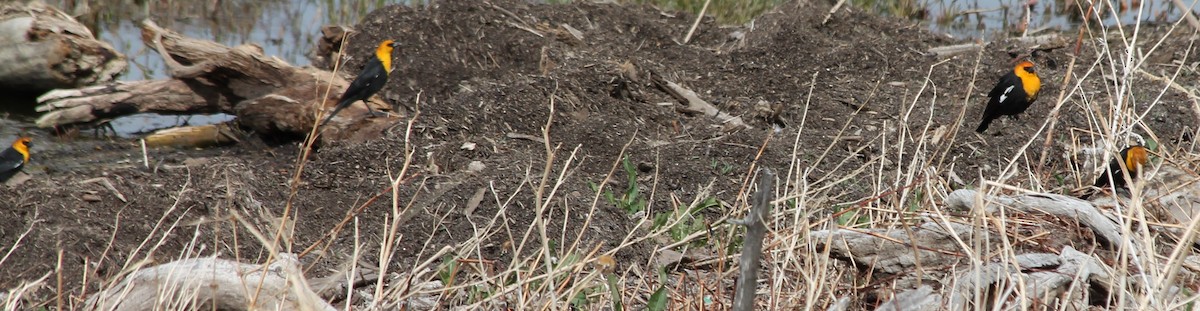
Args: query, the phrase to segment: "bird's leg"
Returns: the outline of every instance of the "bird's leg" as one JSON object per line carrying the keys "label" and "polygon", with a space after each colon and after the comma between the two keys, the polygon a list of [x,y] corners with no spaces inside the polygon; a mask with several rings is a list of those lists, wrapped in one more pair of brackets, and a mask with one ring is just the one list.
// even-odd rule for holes
{"label": "bird's leg", "polygon": [[369,112],[369,117],[383,117],[388,115],[388,113],[379,111],[376,111],[367,104],[364,100],[364,104],[367,108]]}

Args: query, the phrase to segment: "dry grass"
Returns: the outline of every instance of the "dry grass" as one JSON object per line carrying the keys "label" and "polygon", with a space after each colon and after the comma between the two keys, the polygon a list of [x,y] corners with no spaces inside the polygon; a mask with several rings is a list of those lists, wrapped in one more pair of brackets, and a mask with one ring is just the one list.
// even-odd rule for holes
{"label": "dry grass", "polygon": [[[578,164],[577,149],[563,148],[550,133],[552,120],[546,120],[542,136],[545,152],[544,167],[530,167],[521,184],[510,194],[491,189],[482,196],[501,207],[487,222],[474,223],[475,236],[450,248],[419,250],[415,267],[392,267],[397,240],[432,238],[400,235],[398,229],[418,198],[401,201],[398,189],[411,180],[412,147],[405,147],[405,159],[391,174],[390,219],[384,223],[365,223],[347,216],[346,227],[331,228],[331,235],[350,234],[356,243],[352,254],[346,254],[348,276],[366,270],[379,276],[368,290],[345,289],[341,301],[355,301],[354,309],[422,309],[435,305],[483,309],[552,310],[581,309],[635,308],[649,304],[653,293],[665,287],[671,310],[727,309],[733,296],[729,283],[736,278],[736,242],[741,230],[720,219],[711,222],[715,235],[700,230],[659,248],[650,262],[607,263],[613,254],[632,245],[664,239],[669,228],[686,220],[686,211],[713,195],[705,191],[692,198],[669,198],[676,212],[666,225],[647,232],[629,232],[612,250],[582,243],[597,208],[606,203],[602,197],[608,182],[601,182],[583,212],[556,208],[560,187],[569,181],[571,168]],[[853,117],[817,158],[806,165],[799,153],[809,102],[794,132],[768,139],[793,140],[792,165],[781,169],[778,189],[752,189],[754,166],[743,175],[744,185],[734,196],[720,198],[734,209],[727,217],[742,216],[753,191],[775,191],[776,207],[764,253],[765,275],[759,286],[760,309],[825,309],[841,297],[863,298],[866,282],[878,282],[848,263],[832,259],[827,250],[814,246],[831,242],[810,240],[809,231],[840,229],[890,229],[910,232],[919,219],[968,224],[1002,234],[1022,223],[1036,223],[1040,219],[973,212],[965,215],[944,210],[940,201],[949,193],[951,167],[964,164],[951,162],[947,155],[962,138],[934,123],[931,115],[916,115],[917,107],[937,103],[943,94],[927,76],[924,84],[910,99],[893,131],[863,138],[877,148],[857,151],[870,161],[852,170],[848,160],[826,157],[853,121]],[[1148,72],[1142,66],[1155,49],[1133,52],[1142,39],[1136,25],[1105,29],[1087,29],[1080,35],[1090,42],[1111,31],[1121,33],[1120,46],[1099,45],[1089,52],[1101,56],[1095,63],[1080,64],[1071,58],[1067,68],[1084,67],[1083,75],[1065,78],[1061,94],[1043,94],[1041,103],[1054,105],[1054,114],[1066,105],[1089,105],[1090,131],[1068,133],[1077,141],[1104,141],[1104,146],[1076,146],[1077,150],[1099,147],[1110,154],[1123,147],[1132,135],[1162,141],[1143,122],[1147,112],[1132,109],[1135,96],[1154,98],[1157,106],[1161,94],[1134,94],[1133,79]],[[1113,305],[1141,309],[1174,310],[1192,306],[1200,295],[1176,282],[1194,241],[1197,221],[1187,224],[1187,234],[1181,240],[1167,240],[1148,226],[1147,199],[1140,196],[1143,186],[1140,182],[1132,188],[1133,199],[1117,207],[1127,240],[1119,242],[1115,254],[1093,254],[1107,259],[1117,277]],[[1052,174],[1039,169],[1046,156],[1037,149],[1064,129],[1048,117],[1037,133],[1001,163],[1004,169],[997,176],[987,176],[978,189],[989,195],[1050,191],[1057,186]],[[262,208],[208,221],[232,223],[253,234],[269,254],[224,254],[241,262],[270,262],[282,252],[297,252],[290,243],[293,220],[290,208],[278,216]],[[946,273],[949,279],[969,277],[990,262],[1016,266],[1019,246],[1030,240],[1013,234],[1004,234],[999,245],[969,236],[957,240],[966,265],[952,271],[928,271],[918,263],[915,273]],[[197,225],[181,223],[188,211],[166,210],[142,245],[124,257],[123,276],[155,263],[194,257],[206,251],[193,243],[170,259],[153,256],[169,234],[181,234]],[[688,242],[703,238],[713,242],[710,251],[719,255],[692,264],[706,268],[659,274],[654,261],[668,250],[689,248]],[[533,200],[520,205],[535,207],[538,221],[526,227],[510,227],[505,219],[522,191],[534,192]],[[8,290],[0,297],[5,309],[18,309],[27,290],[65,277],[51,274]],[[489,260],[482,255],[489,240],[510,240],[514,259],[506,263]],[[363,244],[360,226],[383,226],[388,233],[380,248]],[[163,294],[183,298],[163,301],[162,309],[176,309],[194,303],[186,289],[167,288]],[[1091,97],[1083,91],[1083,81],[1116,77],[1106,81],[1105,96]],[[999,287],[996,301],[1026,295],[1020,282]],[[586,215],[584,225],[551,231],[549,218],[573,223],[572,212]],[[968,95],[955,111],[967,121],[966,107],[978,103],[977,90],[961,90]],[[847,186],[862,186],[875,196],[847,198]],[[1194,68],[1178,67],[1165,81],[1172,83],[1182,73],[1195,76]],[[620,157],[616,157],[605,181],[621,175]],[[850,173],[814,176],[817,165],[841,168],[827,171]],[[649,229],[654,219],[643,213],[636,227]],[[973,306],[990,305],[978,287]],[[648,192],[648,202],[662,202],[654,185]],[[63,296],[57,305],[61,309],[79,308]],[[1070,175],[1088,176],[1099,166],[1092,166]],[[1159,155],[1169,160],[1176,155],[1164,146]],[[1023,309],[1031,306],[998,305],[997,309]],[[360,265],[367,261],[382,263],[378,268]],[[353,206],[345,214],[354,216],[361,207]],[[553,111],[556,104],[552,98],[544,108]],[[123,278],[105,280],[110,288]],[[298,164],[306,161],[307,153],[298,156]],[[943,63],[931,65],[928,75]],[[293,182],[298,184],[301,173],[296,172]],[[189,191],[187,183],[179,192]]]}

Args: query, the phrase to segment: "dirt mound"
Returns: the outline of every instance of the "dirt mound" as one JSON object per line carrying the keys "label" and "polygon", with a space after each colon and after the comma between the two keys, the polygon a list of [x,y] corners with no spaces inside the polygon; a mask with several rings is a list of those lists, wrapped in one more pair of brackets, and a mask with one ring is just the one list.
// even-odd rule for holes
{"label": "dirt mound", "polygon": [[[1007,67],[1010,58],[1000,50],[984,52],[977,71],[974,53],[943,60],[923,52],[930,47],[953,43],[910,22],[872,16],[845,6],[823,24],[830,7],[822,1],[786,3],[746,27],[723,27],[704,17],[687,45],[683,43],[695,16],[648,7],[577,2],[567,5],[530,4],[518,1],[438,1],[427,7],[390,6],[367,15],[347,49],[349,55],[366,55],[380,39],[401,42],[393,76],[382,96],[415,121],[409,134],[400,123],[378,142],[321,147],[306,165],[288,210],[297,146],[265,146],[254,142],[206,152],[151,150],[152,168],[140,167],[141,152],[131,142],[109,145],[103,154],[58,152],[52,162],[97,163],[68,169],[48,169],[18,189],[0,188],[0,220],[11,224],[0,229],[0,240],[21,246],[0,270],[0,289],[53,272],[58,249],[64,249],[62,263],[66,279],[71,294],[85,292],[80,283],[86,276],[89,292],[132,260],[218,254],[255,260],[264,254],[261,246],[234,217],[261,219],[250,226],[269,232],[271,218],[288,212],[297,215],[293,242],[297,251],[320,241],[351,209],[363,206],[361,238],[374,248],[385,236],[393,199],[408,210],[400,215],[397,266],[413,265],[418,252],[453,246],[475,235],[479,225],[499,214],[509,233],[492,236],[481,256],[500,262],[513,259],[512,245],[534,222],[539,194],[555,193],[549,236],[568,236],[587,223],[581,245],[612,249],[628,234],[642,231],[632,213],[601,199],[592,211],[595,184],[620,192],[629,188],[622,168],[606,179],[625,150],[653,214],[668,211],[701,195],[726,201],[703,212],[711,219],[735,213],[752,167],[774,167],[790,188],[812,187],[809,211],[820,215],[861,202],[890,201],[883,193],[916,182],[891,177],[912,176],[942,180],[950,188],[976,184],[979,175],[994,176],[1005,158],[1034,137],[1062,85],[1058,85],[1065,68],[1044,69],[1043,97],[1020,122],[1002,121],[994,125],[1005,136],[971,134],[985,100],[981,96]],[[672,97],[652,84],[652,74],[683,85],[726,112],[744,117],[753,129],[729,129],[707,116],[678,113]],[[1188,114],[1181,106],[1154,109],[1145,125],[1162,136],[1179,137]],[[350,252],[355,238],[349,229],[305,259],[306,263],[332,268]],[[646,240],[618,252],[619,262],[642,263],[664,241]],[[1063,106],[1059,127],[1089,128],[1088,105]],[[1069,159],[1054,156],[1046,167],[1033,169],[1046,176],[1072,170]],[[411,164],[395,199],[388,187],[411,151]],[[1092,140],[1062,137],[1051,146],[1058,156],[1074,144]],[[786,127],[774,133],[770,109],[778,108]],[[1093,79],[1083,89],[1103,88],[1103,79]],[[1031,187],[1028,175],[1008,182]],[[359,68],[362,58],[350,58],[345,68]],[[112,189],[99,182],[79,182],[105,176]],[[547,165],[547,145],[554,151],[554,161]],[[1059,49],[1047,57],[1068,59]],[[541,141],[548,125],[550,142]],[[1038,187],[1062,190],[1066,185]]]}

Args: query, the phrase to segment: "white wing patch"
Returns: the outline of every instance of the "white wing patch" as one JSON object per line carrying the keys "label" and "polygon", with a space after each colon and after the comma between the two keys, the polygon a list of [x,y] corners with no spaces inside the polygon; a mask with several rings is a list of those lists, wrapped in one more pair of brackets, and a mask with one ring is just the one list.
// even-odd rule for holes
{"label": "white wing patch", "polygon": [[1010,86],[1004,90],[1004,91],[1000,96],[998,101],[1002,103],[1005,102],[1006,98],[1008,98],[1008,94],[1015,88],[1015,84],[1014,86]]}

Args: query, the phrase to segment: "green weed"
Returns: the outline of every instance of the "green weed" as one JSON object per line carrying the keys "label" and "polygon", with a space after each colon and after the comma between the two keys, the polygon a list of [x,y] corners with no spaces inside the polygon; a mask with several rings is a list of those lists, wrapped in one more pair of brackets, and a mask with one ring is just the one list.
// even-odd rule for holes
{"label": "green weed", "polygon": [[[647,202],[641,193],[637,183],[637,167],[630,162],[628,155],[622,159],[622,166],[627,178],[627,185],[624,191],[620,195],[615,194],[610,190],[606,190],[603,196],[606,201],[632,214],[638,213],[646,210]],[[594,183],[588,183],[592,191],[598,191],[598,186]]]}

